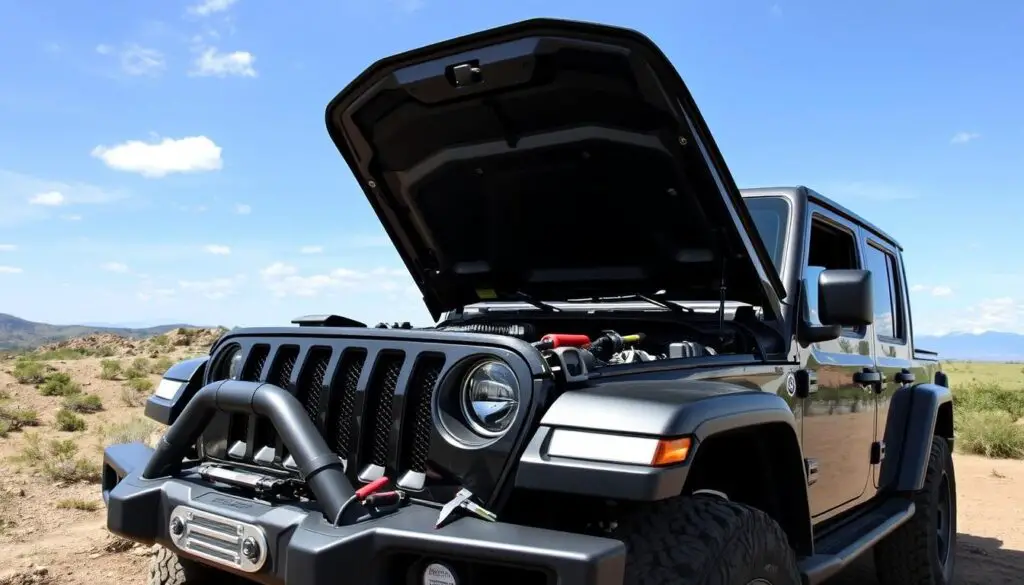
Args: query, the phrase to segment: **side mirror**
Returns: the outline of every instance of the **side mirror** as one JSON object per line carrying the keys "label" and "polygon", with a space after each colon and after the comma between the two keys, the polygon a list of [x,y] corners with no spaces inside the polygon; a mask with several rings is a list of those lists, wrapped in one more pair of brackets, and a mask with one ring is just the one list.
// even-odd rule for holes
{"label": "side mirror", "polygon": [[818,318],[823,325],[838,325],[842,327],[857,327],[871,325],[874,319],[872,285],[872,275],[869,270],[832,269],[822,271],[818,278]]}

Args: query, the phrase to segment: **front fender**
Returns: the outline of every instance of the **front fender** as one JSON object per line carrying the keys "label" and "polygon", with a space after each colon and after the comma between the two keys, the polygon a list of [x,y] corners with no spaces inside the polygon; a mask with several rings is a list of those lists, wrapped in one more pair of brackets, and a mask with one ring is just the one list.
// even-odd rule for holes
{"label": "front fender", "polygon": [[884,489],[898,491],[915,491],[923,489],[933,437],[939,435],[953,442],[952,395],[948,388],[937,384],[925,383],[902,388],[894,393],[890,402],[884,438],[887,456],[882,461],[878,484]]}
{"label": "front fender", "polygon": [[[690,466],[702,444],[715,435],[739,429],[774,423],[784,425],[792,434],[794,442],[798,436],[794,416],[788,404],[779,396],[722,382],[697,380],[668,384],[664,381],[637,381],[627,384],[611,384],[564,394],[549,408],[521,458],[516,475],[516,487],[629,500],[650,501],[676,496],[683,491]],[[692,441],[688,458],[680,464],[662,467],[552,456],[547,452],[552,435],[561,429],[593,433],[594,440],[611,437],[638,437],[667,438],[689,436]]]}

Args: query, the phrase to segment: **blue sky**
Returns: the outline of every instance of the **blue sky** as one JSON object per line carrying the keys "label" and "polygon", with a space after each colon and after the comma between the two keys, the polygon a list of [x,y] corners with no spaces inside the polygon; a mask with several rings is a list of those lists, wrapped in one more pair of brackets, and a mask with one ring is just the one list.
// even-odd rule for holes
{"label": "blue sky", "polygon": [[969,330],[1024,331],[1024,266],[1017,252],[1024,240],[1019,220],[1024,210],[1024,113],[1019,106],[1024,89],[1024,4],[1008,1],[983,2],[657,1],[468,2],[412,0],[270,2],[265,0],[106,0],[100,3],[0,1],[0,311],[44,322],[158,322],[169,320],[232,325],[279,324],[303,313],[336,312],[371,321],[428,319],[401,263],[326,134],[322,113],[329,98],[371,62],[392,53],[491,26],[542,15],[625,25],[650,35],[676,64],[695,96],[740,186],[807,184],[827,194],[893,233],[906,249],[917,333]]}

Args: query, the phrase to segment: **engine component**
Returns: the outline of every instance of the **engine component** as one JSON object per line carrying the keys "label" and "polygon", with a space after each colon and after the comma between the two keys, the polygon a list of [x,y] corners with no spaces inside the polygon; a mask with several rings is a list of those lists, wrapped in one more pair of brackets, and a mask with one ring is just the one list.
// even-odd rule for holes
{"label": "engine component", "polygon": [[441,331],[456,332],[468,332],[509,336],[527,340],[535,337],[535,328],[530,324],[506,323],[470,323],[466,324],[445,326],[437,329]]}
{"label": "engine component", "polygon": [[588,335],[576,334],[551,333],[543,336],[540,341],[533,344],[541,351],[555,349],[563,347],[569,347],[586,348],[591,345],[591,341]]}
{"label": "engine component", "polygon": [[641,342],[644,338],[644,334],[637,334],[622,336],[614,331],[608,330],[603,332],[602,336],[592,342],[589,349],[599,360],[606,361],[610,360],[614,355],[621,351],[627,345]]}
{"label": "engine component", "polygon": [[711,348],[695,342],[689,341],[677,342],[669,344],[669,359],[698,357],[708,355],[716,355],[717,353]]}
{"label": "engine component", "polygon": [[652,361],[656,361],[658,358],[640,349],[632,348],[614,354],[608,362],[609,365],[627,364],[632,363]]}

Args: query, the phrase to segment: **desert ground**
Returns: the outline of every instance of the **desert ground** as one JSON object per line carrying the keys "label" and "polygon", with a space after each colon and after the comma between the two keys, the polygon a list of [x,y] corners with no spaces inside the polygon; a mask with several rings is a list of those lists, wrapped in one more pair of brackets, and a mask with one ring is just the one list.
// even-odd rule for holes
{"label": "desert ground", "polygon": [[[121,583],[127,585],[145,583],[150,548],[132,545],[107,533],[97,474],[103,445],[149,439],[159,435],[160,428],[142,417],[142,405],[170,362],[205,353],[219,330],[178,331],[147,340],[131,340],[110,336],[94,336],[48,346],[25,357],[9,356],[0,361],[0,585]],[[1024,385],[1022,364],[961,363],[946,364],[956,391],[959,452],[954,456],[957,471],[959,519],[957,578],[958,585],[1017,583],[1024,581],[1024,452]],[[870,560],[865,560],[831,582],[835,585],[871,584],[875,582]]]}

